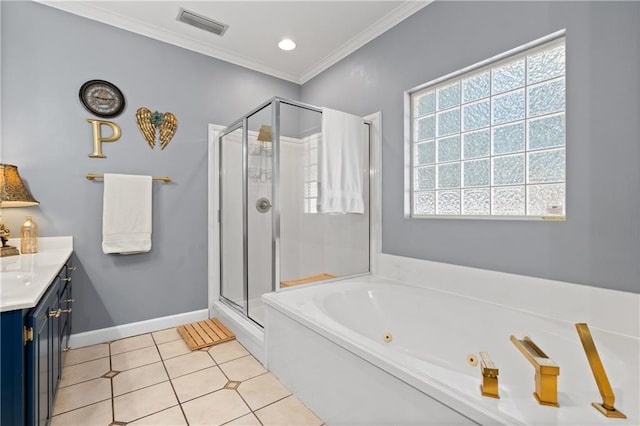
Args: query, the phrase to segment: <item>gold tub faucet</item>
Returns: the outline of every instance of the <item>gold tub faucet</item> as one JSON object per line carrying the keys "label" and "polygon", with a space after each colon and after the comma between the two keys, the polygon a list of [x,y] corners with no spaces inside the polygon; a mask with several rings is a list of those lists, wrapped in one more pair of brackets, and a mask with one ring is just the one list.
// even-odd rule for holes
{"label": "gold tub faucet", "polygon": [[535,389],[534,396],[541,405],[546,405],[559,407],[557,396],[557,377],[559,374],[559,366],[544,353],[529,337],[525,336],[523,340],[519,340],[511,334],[510,339],[525,357],[535,368]]}
{"label": "gold tub faucet", "polygon": [[480,352],[481,362],[481,372],[482,376],[481,395],[500,399],[499,398],[498,388],[498,378],[499,370],[490,358],[488,352]]}
{"label": "gold tub faucet", "polygon": [[588,326],[586,323],[576,323],[575,325],[597,385],[604,402],[600,403],[595,402],[591,405],[607,417],[616,418],[626,418],[626,416],[614,407],[615,396],[605,371]]}

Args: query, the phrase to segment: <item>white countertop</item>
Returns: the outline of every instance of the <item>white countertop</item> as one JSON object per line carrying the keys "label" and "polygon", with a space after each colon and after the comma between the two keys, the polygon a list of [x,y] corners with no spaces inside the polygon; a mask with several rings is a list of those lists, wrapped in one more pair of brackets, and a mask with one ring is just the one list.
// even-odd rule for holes
{"label": "white countertop", "polygon": [[[23,254],[0,258],[0,312],[29,308],[36,306],[40,299],[73,252],[73,236],[49,237],[39,238],[39,252],[32,254]],[[19,248],[20,244],[19,239],[9,240],[9,244]]]}

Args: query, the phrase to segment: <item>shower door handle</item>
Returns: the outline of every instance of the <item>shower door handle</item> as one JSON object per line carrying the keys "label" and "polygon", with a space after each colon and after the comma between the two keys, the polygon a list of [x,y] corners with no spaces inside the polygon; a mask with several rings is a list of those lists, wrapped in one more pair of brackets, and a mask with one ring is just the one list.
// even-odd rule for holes
{"label": "shower door handle", "polygon": [[269,199],[265,197],[258,199],[256,203],[256,207],[257,211],[261,213],[265,213],[269,211],[272,206],[272,205]]}

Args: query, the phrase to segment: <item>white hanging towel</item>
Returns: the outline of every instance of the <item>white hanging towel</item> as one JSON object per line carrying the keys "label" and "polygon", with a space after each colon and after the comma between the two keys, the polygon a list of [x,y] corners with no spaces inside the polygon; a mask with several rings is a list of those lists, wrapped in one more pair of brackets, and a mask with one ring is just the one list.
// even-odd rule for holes
{"label": "white hanging towel", "polygon": [[147,176],[112,174],[104,174],[103,216],[103,236],[102,249],[105,254],[115,253],[130,254],[148,252],[151,248],[152,216],[152,176]]}
{"label": "white hanging towel", "polygon": [[364,213],[363,184],[364,161],[365,151],[363,118],[354,115],[322,107],[322,139],[320,165],[320,213]]}

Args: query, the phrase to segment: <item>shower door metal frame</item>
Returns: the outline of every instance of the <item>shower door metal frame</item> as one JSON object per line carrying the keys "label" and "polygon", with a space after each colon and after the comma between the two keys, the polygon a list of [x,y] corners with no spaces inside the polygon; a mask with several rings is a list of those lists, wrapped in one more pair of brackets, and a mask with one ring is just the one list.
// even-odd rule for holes
{"label": "shower door metal frame", "polygon": [[272,133],[272,201],[271,199],[272,207],[272,286],[271,291],[274,292],[278,286],[275,284],[280,282],[280,193],[279,189],[280,177],[280,99],[275,97],[272,101],[272,122],[273,126]]}
{"label": "shower door metal frame", "polygon": [[[220,154],[218,159],[219,163],[218,172],[219,176],[218,183],[219,202],[218,219],[219,232],[220,264],[219,276],[220,288],[220,300],[236,310],[241,311],[246,316],[248,316],[248,276],[247,272],[248,258],[248,254],[246,240],[248,234],[247,227],[247,219],[248,213],[246,207],[247,203],[248,183],[246,178],[248,166],[247,157],[247,152],[248,138],[246,130],[246,118],[238,121],[229,126],[219,133],[218,137],[219,149]],[[242,294],[242,298],[244,306],[238,304],[225,296],[222,290],[224,266],[222,260],[223,246],[222,248],[224,231],[222,219],[223,203],[222,191],[223,191],[223,147],[222,142],[224,137],[238,130],[242,128],[242,139],[241,143],[242,161],[242,185],[243,217],[242,223],[243,247]]]}
{"label": "shower door metal frame", "polygon": [[[218,140],[221,147],[223,137],[239,129],[243,129],[242,140],[242,179],[243,223],[243,298],[245,305],[242,314],[260,327],[265,328],[249,316],[248,283],[248,129],[248,118],[266,107],[272,107],[272,178],[272,274],[271,291],[275,292],[279,289],[280,275],[280,198],[280,134],[281,104],[284,104],[316,112],[322,113],[322,108],[302,102],[290,100],[278,97],[274,97],[259,105],[224,129],[218,134]],[[220,300],[237,311],[241,310],[237,304],[222,295],[222,262],[220,262]],[[222,256],[223,229],[221,217],[222,213],[222,197],[220,196],[218,216],[220,256]],[[371,182],[369,182],[369,253],[371,250]],[[219,194],[222,195],[222,155],[219,155]],[[369,125],[369,152],[371,147],[371,121],[363,119],[363,124]],[[371,273],[372,265],[370,256],[369,261],[369,269],[367,273]],[[371,173],[371,157],[367,168]]]}
{"label": "shower door metal frame", "polygon": [[273,149],[272,194],[273,198],[272,200],[273,210],[272,217],[273,223],[272,248],[273,252],[272,261],[272,292],[279,290],[280,276],[280,249],[281,245],[280,236],[280,200],[279,196],[280,178],[280,124],[281,112],[280,107],[282,103],[293,106],[321,113],[323,109],[304,103],[275,97],[272,101],[273,102],[272,113],[272,122],[277,124],[272,132],[273,138]]}
{"label": "shower door metal frame", "polygon": [[[250,317],[249,312],[248,247],[248,216],[248,121],[249,117],[269,106],[275,107],[276,97],[255,108],[221,131],[218,136],[218,141],[221,154],[222,150],[222,138],[242,128],[242,196],[243,260],[242,281],[244,306],[241,306],[224,296],[222,291],[223,265],[220,261],[220,300],[246,317],[261,327],[265,327]],[[278,103],[277,121],[274,121],[276,115],[272,113],[272,121],[274,141],[278,140],[278,144],[274,143],[274,163],[275,161],[275,152],[279,152],[279,107]],[[222,198],[220,195],[218,217],[220,257],[222,256],[223,228],[222,219]],[[219,177],[219,194],[222,195],[223,176],[222,155],[218,156],[219,165],[218,169]],[[272,199],[272,216],[276,216],[276,211],[279,220],[279,210]],[[273,169],[276,165],[272,165],[272,181],[276,182],[275,174],[278,174]],[[272,292],[276,286],[272,280]],[[272,234],[274,234],[274,226],[272,220]],[[272,237],[272,246],[275,247],[273,241]],[[272,193],[272,198],[276,197]],[[272,258],[277,257],[272,254]]]}
{"label": "shower door metal frame", "polygon": [[[272,216],[273,220],[273,240],[272,245],[273,249],[272,264],[272,292],[278,291],[280,280],[280,202],[279,198],[280,168],[280,105],[284,104],[308,110],[322,114],[322,108],[309,104],[297,101],[275,97],[270,101],[266,103],[273,103],[272,116],[272,122],[275,123],[272,131],[273,139],[273,169],[272,173],[273,181],[272,200],[273,212]],[[371,254],[371,235],[372,229],[371,200],[371,169],[372,165],[371,156],[371,121],[363,118],[363,124],[368,125],[368,142],[369,160],[367,169],[369,170],[369,236],[368,240],[369,252]],[[368,272],[361,274],[355,274],[352,276],[359,276],[371,273],[372,267],[372,259],[369,255],[369,268]],[[348,277],[340,277],[343,279]]]}

